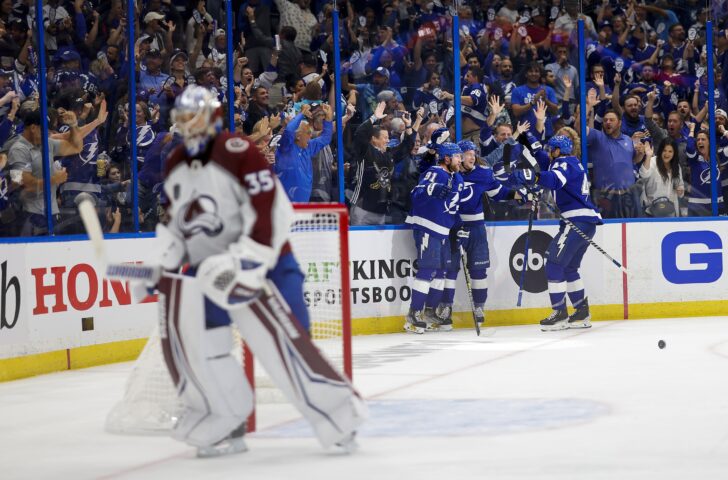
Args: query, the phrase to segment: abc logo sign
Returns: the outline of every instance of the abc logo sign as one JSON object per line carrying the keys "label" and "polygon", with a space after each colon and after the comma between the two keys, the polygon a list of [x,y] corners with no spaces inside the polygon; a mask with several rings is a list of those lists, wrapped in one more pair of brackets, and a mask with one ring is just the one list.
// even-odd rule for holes
{"label": "abc logo sign", "polygon": [[527,262],[527,268],[525,273],[523,289],[527,292],[532,293],[540,293],[546,291],[548,286],[545,269],[546,257],[546,253],[549,245],[552,240],[551,236],[543,231],[533,230],[528,245],[528,254],[526,259],[525,251],[528,234],[524,233],[514,242],[509,256],[511,276],[516,284],[520,284],[524,263]]}

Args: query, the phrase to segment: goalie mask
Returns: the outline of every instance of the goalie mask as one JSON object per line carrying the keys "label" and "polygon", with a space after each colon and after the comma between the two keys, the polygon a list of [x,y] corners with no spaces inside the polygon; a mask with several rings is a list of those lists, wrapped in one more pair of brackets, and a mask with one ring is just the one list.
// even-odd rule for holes
{"label": "goalie mask", "polygon": [[177,131],[184,139],[184,144],[189,155],[194,156],[199,154],[208,144],[211,138],[222,130],[222,106],[214,94],[206,88],[198,86],[189,86],[176,99],[174,108],[171,113],[171,119],[175,126]]}

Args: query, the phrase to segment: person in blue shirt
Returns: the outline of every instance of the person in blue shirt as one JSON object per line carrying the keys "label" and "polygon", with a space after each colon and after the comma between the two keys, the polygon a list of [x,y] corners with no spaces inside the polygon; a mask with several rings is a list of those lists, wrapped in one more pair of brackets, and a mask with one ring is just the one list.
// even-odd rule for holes
{"label": "person in blue shirt", "polygon": [[[488,102],[487,87],[482,84],[484,76],[483,70],[478,67],[469,67],[467,72],[464,78],[465,84],[462,90],[461,97],[462,122],[463,139],[475,142],[478,141],[481,128],[486,125]],[[454,95],[445,92],[444,98],[450,100],[454,100]]]}
{"label": "person in blue shirt", "polygon": [[[437,146],[438,164],[430,168],[422,175],[418,184],[412,191],[412,211],[406,222],[411,224],[416,247],[418,268],[413,286],[411,303],[404,327],[406,331],[422,334],[428,326],[424,319],[424,307],[437,308],[441,299],[445,281],[445,274],[450,256],[448,236],[455,223],[463,187],[463,180],[459,173],[462,157],[462,153],[457,144],[445,142]],[[452,322],[438,326],[443,330],[452,329]]]}
{"label": "person in blue shirt", "polygon": [[[580,161],[573,154],[573,142],[567,136],[557,135],[548,141],[548,159],[542,150],[535,152],[540,172],[527,169],[515,170],[511,176],[513,184],[526,186],[531,191],[536,186],[552,190],[557,207],[561,212],[563,217],[569,220],[589,238],[593,238],[597,226],[603,223],[600,215],[591,201],[588,178]],[[545,268],[548,281],[549,294],[553,313],[539,323],[543,331],[560,330],[570,328],[587,328],[591,326],[588,302],[580,275],[578,271],[589,243],[574,231],[571,225],[561,220],[559,231],[548,247]],[[567,313],[566,294],[576,310],[570,317]]]}
{"label": "person in blue shirt", "polygon": [[[537,62],[533,62],[527,67],[526,74],[526,83],[515,88],[512,93],[511,100],[511,104],[514,115],[520,121],[529,121],[532,128],[530,134],[538,135],[535,129],[536,121],[534,113],[535,108],[540,98],[546,103],[549,116],[555,115],[559,112],[560,106],[554,90],[550,87],[541,83],[542,73],[542,68]],[[546,138],[553,136],[553,127],[551,118],[547,116],[545,127]]]}
{"label": "person in blue shirt", "polygon": [[333,127],[332,121],[333,111],[329,105],[325,104],[320,105],[325,114],[322,135],[312,140],[312,128],[309,122],[312,121],[311,105],[303,104],[301,113],[295,116],[285,128],[280,140],[276,154],[275,170],[291,202],[308,202],[311,196],[313,179],[312,158],[316,154],[331,142]]}
{"label": "person in blue shirt", "polygon": [[642,212],[639,189],[635,187],[635,172],[634,165],[639,164],[644,156],[644,144],[640,142],[634,143],[633,139],[621,132],[621,119],[618,113],[611,109],[606,111],[603,118],[603,131],[593,128],[593,108],[598,102],[595,91],[590,89],[587,99],[587,116],[589,124],[587,128],[587,144],[593,165],[594,185],[596,189],[595,195],[604,215],[610,218],[632,218],[641,216]]}

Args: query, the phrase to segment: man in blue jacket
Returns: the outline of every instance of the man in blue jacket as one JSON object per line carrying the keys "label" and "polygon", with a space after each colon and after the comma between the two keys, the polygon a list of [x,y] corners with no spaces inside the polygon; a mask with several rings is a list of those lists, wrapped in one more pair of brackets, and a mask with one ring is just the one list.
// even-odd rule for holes
{"label": "man in blue jacket", "polygon": [[323,131],[319,137],[312,139],[312,113],[310,105],[304,103],[300,113],[291,120],[285,128],[280,140],[276,154],[275,170],[291,202],[308,202],[311,196],[313,179],[312,158],[327,145],[331,142],[333,127],[332,121],[333,111],[329,105],[325,104],[320,105],[325,115],[323,125]]}

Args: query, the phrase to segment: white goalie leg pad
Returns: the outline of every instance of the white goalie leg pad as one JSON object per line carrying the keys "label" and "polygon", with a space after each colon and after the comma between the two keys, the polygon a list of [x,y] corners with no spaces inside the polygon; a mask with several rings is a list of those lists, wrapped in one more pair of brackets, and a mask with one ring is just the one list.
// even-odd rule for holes
{"label": "white goalie leg pad", "polygon": [[275,384],[311,424],[321,444],[326,447],[347,442],[367,416],[367,407],[346,377],[331,366],[296,320],[275,286],[270,284],[270,293],[231,313],[241,333],[247,344]]}
{"label": "white goalie leg pad", "polygon": [[170,294],[166,293],[167,278],[160,282],[160,292],[171,297],[162,299],[167,311],[163,342],[167,341],[168,350],[165,354],[172,378],[177,388],[179,397],[185,408],[185,412],[178,421],[172,433],[173,438],[198,447],[212,445],[222,440],[245,421],[253,408],[253,393],[240,365],[231,354],[233,346],[231,326],[206,329],[203,299],[196,281],[191,277],[174,277]]}

